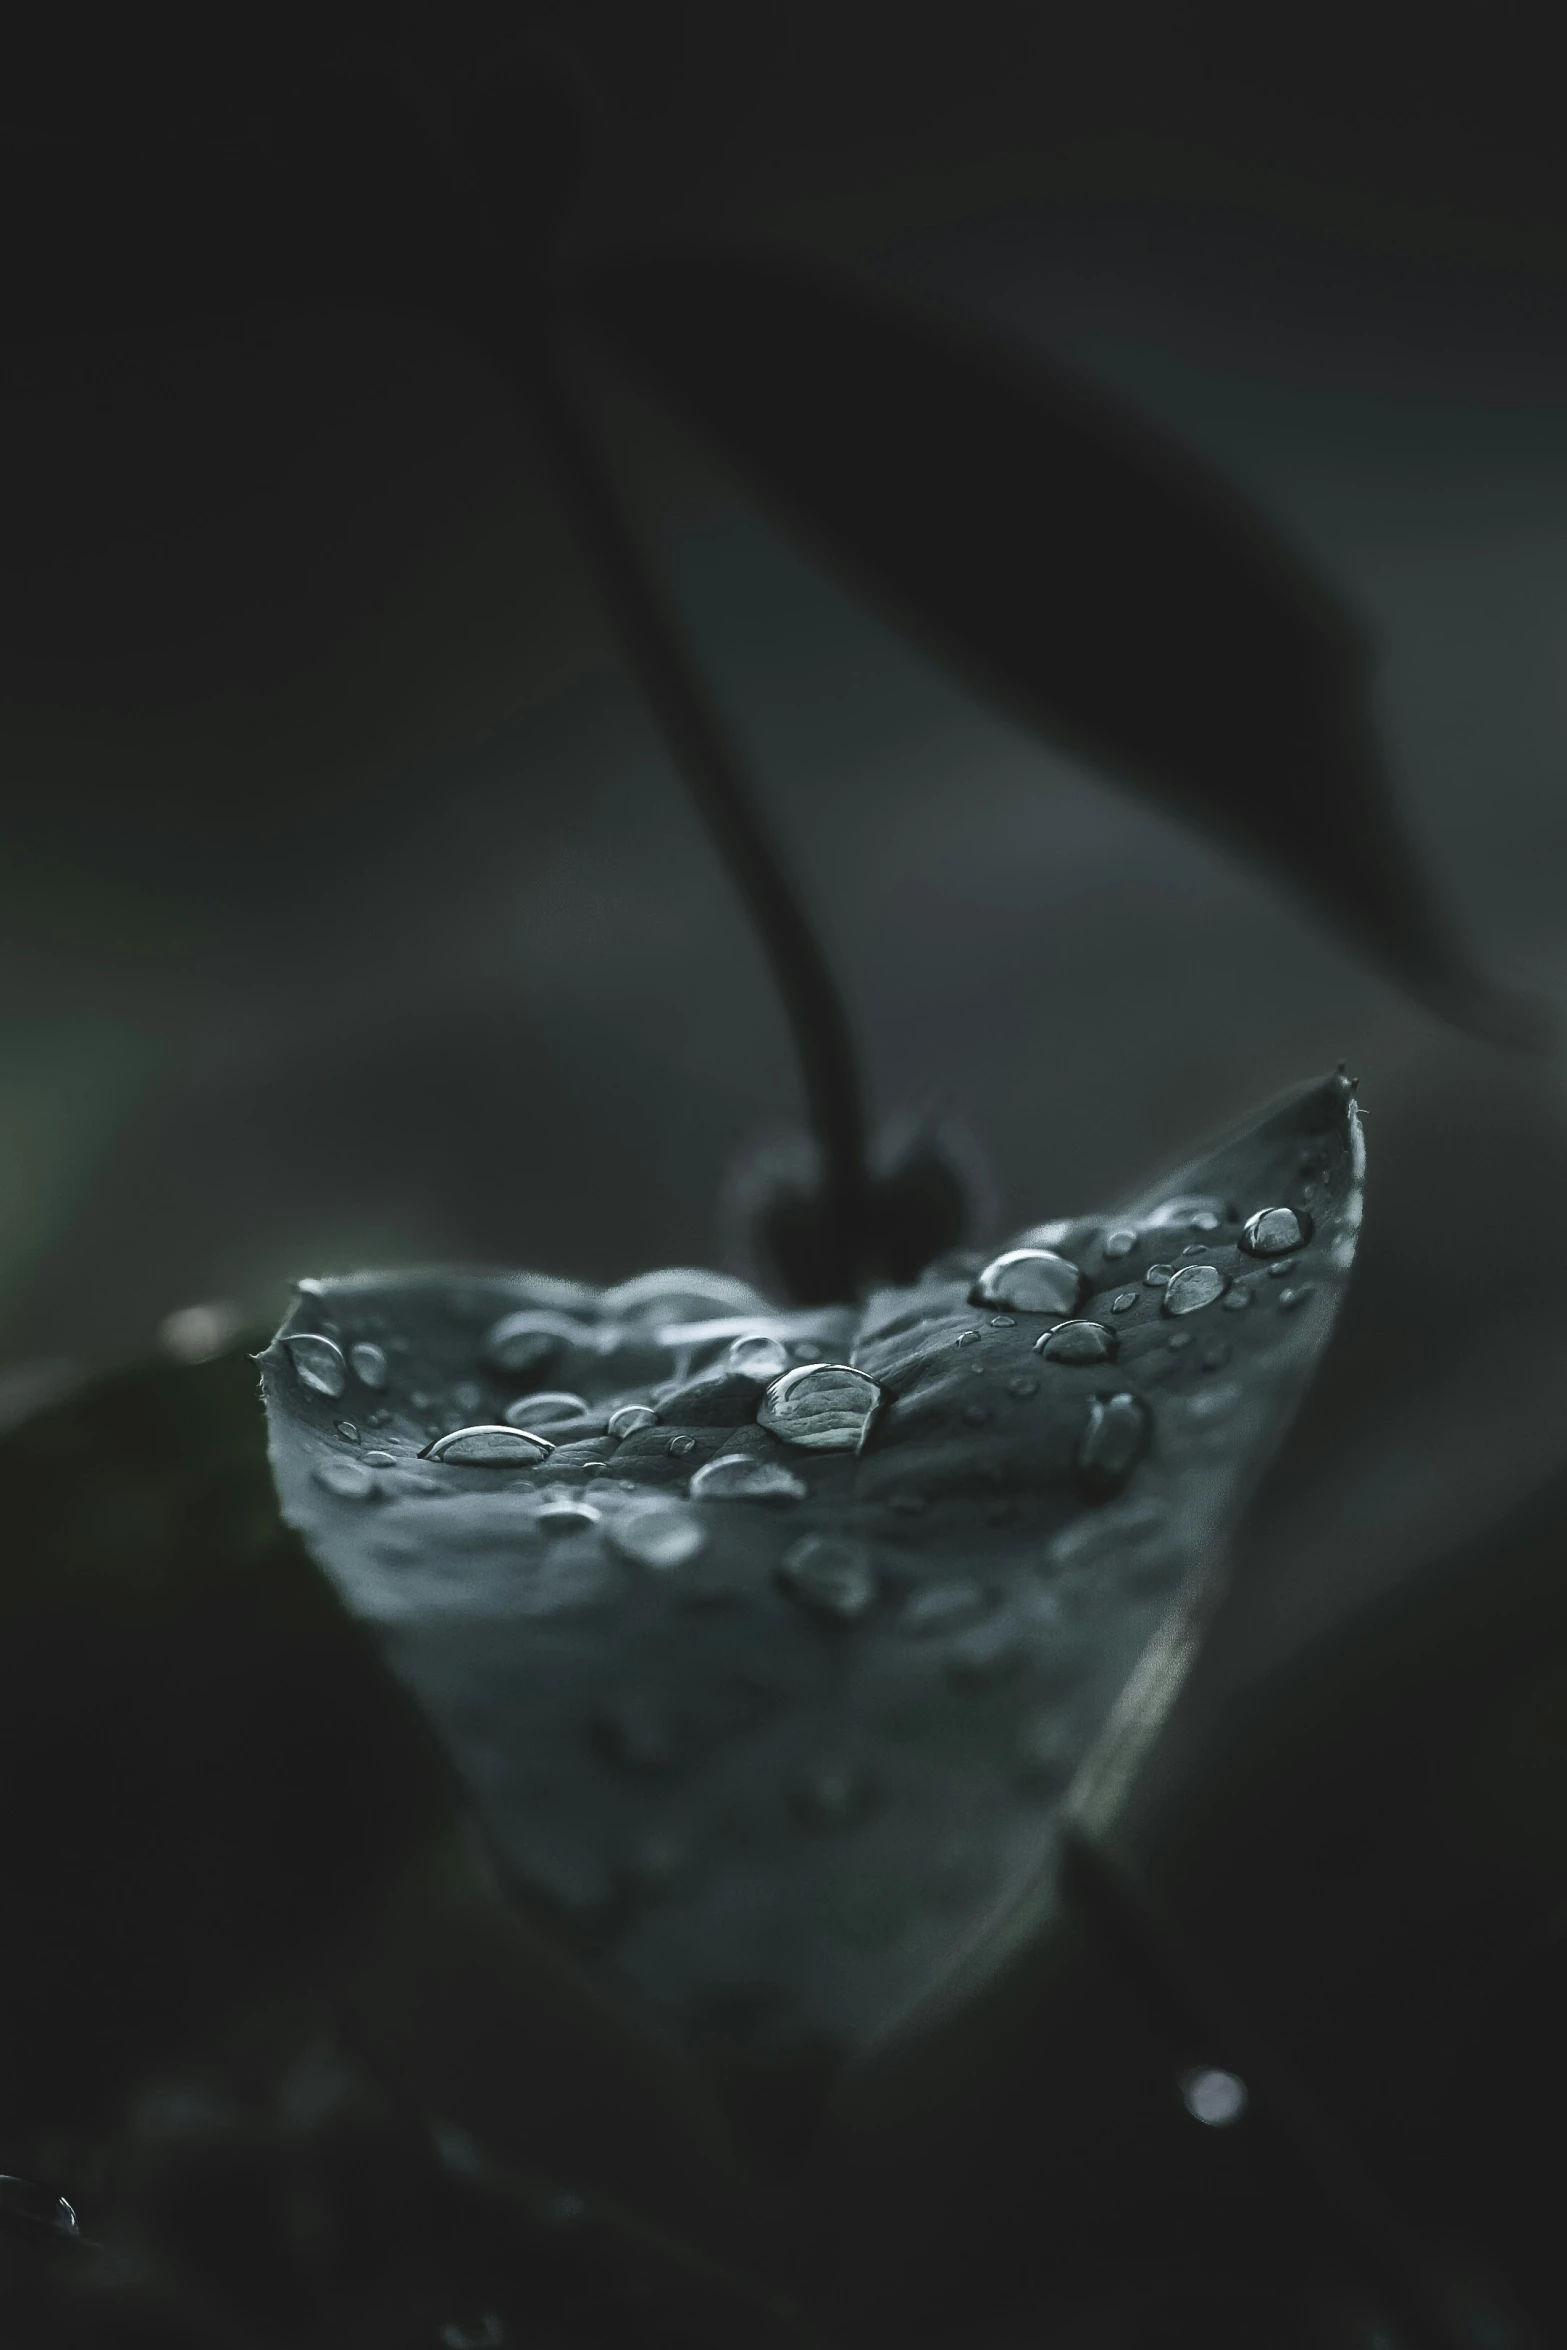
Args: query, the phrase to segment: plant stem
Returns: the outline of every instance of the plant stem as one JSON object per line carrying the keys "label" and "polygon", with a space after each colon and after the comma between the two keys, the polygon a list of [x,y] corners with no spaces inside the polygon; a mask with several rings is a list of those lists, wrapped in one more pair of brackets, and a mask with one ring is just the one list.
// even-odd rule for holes
{"label": "plant stem", "polygon": [[755,925],[788,1018],[821,1167],[824,1205],[835,1240],[843,1295],[852,1293],[866,1252],[869,1189],[862,1089],[844,1001],[806,911],[746,790],[737,755],[715,713],[665,598],[630,524],[592,431],[564,380],[559,357],[541,341],[506,354],[553,465],[557,482],[626,656],[691,792],[696,808]]}

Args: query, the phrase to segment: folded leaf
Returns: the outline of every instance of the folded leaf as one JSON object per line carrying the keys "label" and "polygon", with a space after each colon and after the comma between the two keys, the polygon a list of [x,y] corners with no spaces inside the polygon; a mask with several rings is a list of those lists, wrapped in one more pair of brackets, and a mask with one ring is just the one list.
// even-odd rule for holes
{"label": "folded leaf", "polygon": [[1471,975],[1432,900],[1401,830],[1368,715],[1366,651],[1337,602],[1239,495],[1100,391],[998,339],[782,257],[714,250],[653,253],[604,266],[577,297],[580,310],[651,384],[743,468],[759,489],[940,655],[1022,717],[1269,868],[1425,996],[1470,1019],[1508,1019]]}
{"label": "folded leaf", "polygon": [[1359,1122],[1343,1078],[1297,1092],[1256,1127],[1114,1215],[1078,1218],[854,1307],[785,1313],[717,1278],[682,1271],[575,1298],[527,1276],[367,1275],[309,1284],[262,1362],[282,1510],[439,1733],[510,1892],[591,1970],[662,2014],[755,2120],[756,2082],[789,2076],[807,2106],[840,2066],[936,1990],[970,1978],[1052,1906],[1056,1819],[1063,1794],[1174,1602],[1189,1612],[1217,1590],[1231,1519],[1289,1418],[1331,1324],[1361,1217]]}

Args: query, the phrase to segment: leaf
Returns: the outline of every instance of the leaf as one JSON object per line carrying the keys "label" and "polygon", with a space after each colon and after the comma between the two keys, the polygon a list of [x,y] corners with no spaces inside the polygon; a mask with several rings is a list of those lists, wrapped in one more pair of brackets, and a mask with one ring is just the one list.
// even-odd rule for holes
{"label": "leaf", "polygon": [[[805,2126],[836,2071],[940,1989],[984,1979],[1026,1921],[1050,1918],[1056,1818],[1063,1793],[1170,1607],[1212,1601],[1234,1512],[1279,1437],[1326,1338],[1352,1257],[1361,1204],[1359,1121],[1347,1080],[1300,1090],[1255,1127],[1121,1210],[1022,1235],[1023,1261],[947,1263],[860,1306],[785,1313],[715,1277],[672,1272],[595,1295],[524,1275],[370,1274],[306,1285],[262,1365],[281,1508],[437,1732],[520,1909],[698,2056],[757,2143]],[[458,1458],[446,1440],[462,1427],[493,1432]]]}
{"label": "leaf", "polygon": [[659,251],[602,266],[573,299],[617,352],[746,472],[759,490],[937,653],[1027,721],[1112,771],[1304,893],[1317,910],[1450,1014],[1491,1025],[1516,1023],[1468,968],[1417,869],[1388,786],[1369,713],[1366,650],[1336,600],[1241,496],[1104,394],[998,339],[775,254]]}

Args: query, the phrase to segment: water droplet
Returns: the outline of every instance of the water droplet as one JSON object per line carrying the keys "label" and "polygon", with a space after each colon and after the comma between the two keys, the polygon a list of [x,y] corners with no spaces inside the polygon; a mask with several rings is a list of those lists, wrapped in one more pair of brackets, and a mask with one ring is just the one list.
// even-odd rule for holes
{"label": "water droplet", "polygon": [[1203,1423],[1227,1416],[1239,1401],[1242,1390],[1233,1382],[1226,1382],[1190,1395],[1186,1400],[1186,1410],[1190,1419]]}
{"label": "water droplet", "polygon": [[316,1277],[299,1277],[293,1284],[296,1294],[318,1299],[324,1295],[324,1283]]}
{"label": "water droplet", "polygon": [[963,1408],[962,1417],[966,1423],[976,1426],[985,1424],[991,1419],[992,1415],[988,1407],[978,1403],[970,1403]]}
{"label": "water droplet", "polygon": [[550,1427],[587,1416],[590,1407],[582,1396],[568,1391],[542,1391],[521,1396],[506,1407],[503,1416],[508,1425],[527,1430]]}
{"label": "water droplet", "polygon": [[1194,1231],[1204,1233],[1211,1233],[1219,1229],[1221,1218],[1212,1208],[1200,1208],[1193,1212],[1189,1220],[1189,1228]]}
{"label": "water droplet", "polygon": [[373,1342],[363,1341],[351,1346],[349,1353],[349,1361],[356,1378],[365,1386],[375,1391],[385,1390],[388,1382],[388,1363],[385,1351]]}
{"label": "water droplet", "polygon": [[788,1350],[778,1338],[763,1334],[746,1334],[735,1339],[728,1350],[727,1367],[730,1371],[760,1381],[770,1381],[788,1368],[791,1358]]}
{"label": "water droplet", "polygon": [[1275,1257],[1289,1253],[1305,1245],[1310,1236],[1310,1218],[1288,1207],[1271,1207],[1256,1212],[1245,1223],[1240,1238],[1240,1247],[1256,1257]]}
{"label": "water droplet", "polygon": [[1059,1324],[1035,1343],[1035,1351],[1046,1359],[1070,1364],[1085,1364],[1113,1359],[1118,1350],[1118,1339],[1115,1333],[1103,1324],[1090,1320],[1074,1320]]}
{"label": "water droplet", "polygon": [[[1227,1204],[1215,1195],[1176,1196],[1162,1203],[1145,1221],[1151,1227],[1163,1229],[1216,1229],[1226,1216]],[[1198,1227],[1196,1220],[1200,1214],[1211,1214],[1215,1220],[1211,1227]]]}
{"label": "water droplet", "polygon": [[690,1494],[697,1500],[737,1500],[790,1503],[806,1498],[808,1489],[801,1480],[783,1465],[756,1460],[745,1454],[722,1455],[697,1471],[690,1481]]}
{"label": "water droplet", "polygon": [[365,1465],[374,1468],[394,1468],[397,1464],[397,1456],[389,1451],[378,1449],[367,1451],[364,1456]]}
{"label": "water droplet", "polygon": [[438,2339],[442,2350],[505,2350],[510,2338],[507,2327],[497,2313],[487,2312],[473,2320],[449,2320],[440,2327]]}
{"label": "water droplet", "polygon": [[677,1569],[699,1554],[707,1542],[707,1531],[698,1518],[682,1506],[652,1504],[620,1513],[607,1523],[608,1540],[624,1555],[649,1569],[661,1572]]}
{"label": "water droplet", "polygon": [[1156,1262],[1148,1267],[1143,1278],[1146,1286],[1155,1287],[1165,1286],[1172,1277],[1175,1268],[1170,1263]]}
{"label": "water droplet", "polygon": [[1135,1230],[1119,1226],[1105,1235],[1102,1245],[1102,1253],[1107,1260],[1116,1261],[1130,1254],[1136,1246],[1138,1236]]}
{"label": "water droplet", "polygon": [[1094,1400],[1077,1450],[1076,1467],[1080,1485],[1091,1498],[1100,1499],[1114,1494],[1125,1484],[1147,1445],[1151,1421],[1146,1405],[1133,1394],[1125,1392]]}
{"label": "water droplet", "polygon": [[219,1355],[238,1335],[245,1321],[243,1309],[231,1300],[219,1299],[202,1302],[173,1311],[160,1322],[157,1335],[162,1349],[179,1363],[198,1364]]}
{"label": "water droplet", "polygon": [[1038,1393],[1039,1380],[1026,1375],[1017,1375],[1007,1381],[1007,1392],[1016,1397],[1025,1398]]}
{"label": "water droplet", "polygon": [[1226,1294],[1222,1301],[1224,1309],[1233,1312],[1244,1310],[1251,1303],[1252,1293],[1249,1287],[1241,1283],[1236,1283]]}
{"label": "water droplet", "polygon": [[850,1829],[864,1821],[876,1807],[877,1784],[868,1772],[852,1762],[827,1760],[811,1765],[794,1781],[789,1791],[791,1808],[802,1825],[816,1832],[834,1833]]}
{"label": "water droplet", "polygon": [[775,1381],[767,1390],[756,1416],[759,1424],[790,1444],[813,1450],[857,1452],[862,1449],[882,1399],[881,1387],[864,1373],[846,1365],[814,1364],[798,1367]]}
{"label": "water droplet", "polygon": [[345,1419],[334,1422],[336,1433],[346,1441],[355,1444],[360,1442],[360,1431],[354,1422]]}
{"label": "water droplet", "polygon": [[1238,2075],[1215,2066],[1190,2069],[1179,2077],[1179,2089],[1183,2104],[1194,2119],[1208,2127],[1227,2127],[1239,2121],[1245,2112],[1249,2101],[1246,2085]]}
{"label": "water droplet", "polygon": [[587,1531],[600,1522],[600,1512],[596,1506],[585,1501],[563,1499],[546,1503],[536,1511],[536,1523],[540,1531],[550,1537]]}
{"label": "water droplet", "polygon": [[1173,1274],[1165,1289],[1161,1310],[1168,1315],[1184,1315],[1204,1309],[1215,1302],[1227,1287],[1226,1277],[1213,1265],[1195,1264],[1182,1267]]}
{"label": "water droplet", "polygon": [[345,1500],[362,1500],[370,1498],[377,1490],[374,1472],[362,1461],[351,1459],[328,1459],[317,1464],[314,1473],[317,1482],[327,1491]]}
{"label": "water droplet", "polygon": [[445,1464],[468,1467],[511,1468],[536,1465],[548,1457],[555,1446],[542,1437],[509,1426],[479,1425],[452,1431],[437,1438],[421,1452],[420,1457]]}
{"label": "water droplet", "polygon": [[1138,1304],[1138,1293],[1134,1290],[1124,1290],[1117,1293],[1112,1300],[1112,1311],[1118,1314],[1130,1311]]}
{"label": "water droplet", "polygon": [[57,2239],[76,2240],[81,2235],[75,2208],[56,2190],[19,2175],[0,2173],[0,2228],[38,2240]]}
{"label": "water droplet", "polygon": [[958,1333],[953,1343],[959,1347],[965,1347],[979,1342],[982,1335],[977,1329],[967,1329]]}
{"label": "water droplet", "polygon": [[616,1410],[608,1421],[608,1434],[617,1441],[658,1423],[659,1416],[656,1410],[641,1404],[627,1404]]}
{"label": "water droplet", "polygon": [[1269,1278],[1282,1281],[1291,1278],[1294,1268],[1286,1261],[1276,1261],[1267,1267]]}
{"label": "water droplet", "polygon": [[1178,1331],[1170,1336],[1166,1343],[1169,1351],[1179,1351],[1189,1348],[1193,1342],[1193,1334],[1188,1331]]}
{"label": "water droplet", "polygon": [[582,1473],[585,1478],[593,1479],[608,1474],[609,1463],[599,1460],[589,1460],[582,1463]]}
{"label": "water droplet", "polygon": [[843,1625],[857,1623],[873,1606],[877,1596],[877,1580],[863,1547],[846,1537],[812,1535],[793,1546],[778,1571],[777,1581],[788,1597],[808,1611]]}
{"label": "water droplet", "polygon": [[594,1741],[606,1756],[621,1767],[639,1773],[660,1773],[672,1767],[678,1758],[680,1742],[676,1725],[665,1703],[650,1690],[633,1689],[606,1703],[592,1724]]}
{"label": "water droplet", "polygon": [[1279,1295],[1278,1303],[1280,1311],[1288,1311],[1300,1307],[1314,1292],[1314,1284],[1308,1283],[1282,1290]]}
{"label": "water droplet", "polygon": [[998,1314],[990,1317],[990,1327],[999,1329],[1016,1327],[1016,1317],[1008,1314]]}
{"label": "water droplet", "polygon": [[963,1627],[985,1613],[990,1605],[989,1597],[979,1584],[965,1579],[930,1586],[912,1595],[900,1611],[897,1621],[900,1631],[918,1637],[946,1633]]}
{"label": "water droplet", "polygon": [[696,1437],[685,1434],[677,1434],[670,1438],[667,1449],[670,1455],[679,1456],[687,1456],[696,1449]]}
{"label": "water droplet", "polygon": [[1014,1308],[1024,1312],[1062,1315],[1074,1312],[1086,1284],[1077,1265],[1049,1249],[1015,1249],[995,1258],[980,1274],[971,1293],[971,1302]]}
{"label": "water droplet", "polygon": [[340,1398],[345,1392],[347,1381],[347,1365],[341,1350],[330,1338],[307,1333],[283,1339],[281,1343],[287,1351],[300,1384],[310,1390],[333,1399]]}

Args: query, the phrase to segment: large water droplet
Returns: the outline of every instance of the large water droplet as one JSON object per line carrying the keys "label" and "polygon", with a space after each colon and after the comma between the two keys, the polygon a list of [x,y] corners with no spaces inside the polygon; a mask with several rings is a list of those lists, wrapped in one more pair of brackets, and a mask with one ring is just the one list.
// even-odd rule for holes
{"label": "large water droplet", "polygon": [[448,1432],[423,1450],[420,1457],[450,1465],[493,1468],[512,1468],[537,1465],[552,1453],[554,1445],[541,1436],[507,1426],[479,1425]]}
{"label": "large water droplet", "polygon": [[775,1503],[792,1503],[806,1498],[808,1489],[801,1480],[781,1464],[758,1461],[745,1454],[726,1454],[701,1467],[692,1477],[689,1488],[692,1498],[706,1500],[742,1500]]}
{"label": "large water droplet", "polygon": [[508,1425],[521,1429],[545,1428],[587,1416],[590,1408],[585,1398],[570,1391],[542,1391],[522,1396],[507,1406],[503,1415]]}
{"label": "large water droplet", "polygon": [[651,1504],[646,1507],[628,1510],[612,1518],[607,1524],[608,1539],[623,1555],[650,1569],[661,1572],[672,1570],[690,1561],[706,1546],[707,1531],[696,1516],[682,1507]]}
{"label": "large water droplet", "polygon": [[1226,1277],[1214,1266],[1206,1264],[1185,1265],[1174,1273],[1164,1291],[1162,1309],[1165,1314],[1180,1316],[1201,1310],[1213,1304],[1223,1293],[1227,1285]]}
{"label": "large water droplet", "polygon": [[785,1441],[812,1450],[857,1452],[862,1448],[882,1399],[881,1387],[864,1373],[846,1365],[811,1364],[789,1371],[770,1385],[757,1412],[758,1423]]}
{"label": "large water droplet", "polygon": [[385,1390],[388,1380],[388,1363],[385,1351],[377,1344],[366,1340],[351,1346],[349,1353],[349,1360],[356,1378],[365,1386],[375,1391]]}
{"label": "large water droplet", "polygon": [[845,1537],[813,1535],[806,1537],[788,1552],[778,1572],[778,1584],[790,1599],[810,1612],[843,1625],[856,1623],[870,1611],[877,1597],[877,1577],[862,1546]]}
{"label": "large water droplet", "polygon": [[1273,1207],[1258,1211],[1245,1222],[1240,1238],[1240,1246],[1255,1257],[1278,1257],[1303,1247],[1310,1236],[1310,1218],[1288,1207]]}
{"label": "large water droplet", "polygon": [[312,1391],[333,1399],[340,1398],[345,1392],[347,1381],[347,1365],[342,1351],[331,1339],[315,1334],[305,1333],[283,1339],[281,1343],[287,1351],[300,1384]]}
{"label": "large water droplet", "polygon": [[377,1490],[375,1474],[365,1462],[353,1459],[327,1459],[316,1466],[314,1473],[316,1480],[324,1489],[340,1498],[351,1500],[369,1499]]}
{"label": "large water droplet", "polygon": [[1087,1364],[1113,1359],[1118,1350],[1118,1337],[1106,1326],[1093,1320],[1075,1320],[1062,1323],[1035,1342],[1035,1351],[1046,1359],[1071,1364]]}
{"label": "large water droplet", "polygon": [[1089,1417],[1077,1449],[1076,1465],[1079,1482],[1091,1499],[1106,1499],[1121,1489],[1141,1457],[1149,1438],[1150,1418],[1146,1405],[1133,1394],[1125,1392],[1106,1398],[1096,1398],[1091,1405]]}
{"label": "large water droplet", "polygon": [[627,1404],[616,1410],[608,1421],[608,1434],[618,1441],[640,1430],[657,1424],[660,1416],[653,1408],[640,1404]]}
{"label": "large water droplet", "polygon": [[983,1269],[970,1293],[971,1302],[1002,1306],[1029,1313],[1072,1314],[1084,1291],[1084,1279],[1077,1265],[1049,1249],[1017,1249],[1003,1253]]}
{"label": "large water droplet", "polygon": [[727,1369],[760,1382],[770,1381],[788,1369],[791,1359],[789,1351],[779,1339],[770,1335],[753,1333],[736,1337],[728,1349]]}

